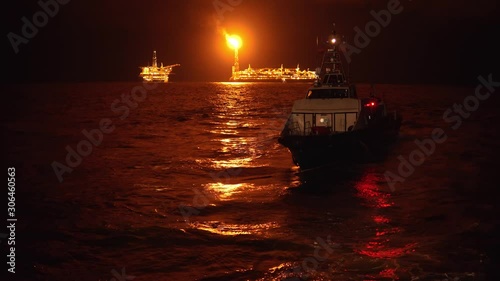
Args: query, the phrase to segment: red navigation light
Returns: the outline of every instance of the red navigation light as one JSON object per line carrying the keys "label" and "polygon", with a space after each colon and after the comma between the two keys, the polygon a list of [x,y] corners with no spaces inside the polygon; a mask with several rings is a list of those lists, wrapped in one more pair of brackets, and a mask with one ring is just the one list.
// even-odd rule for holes
{"label": "red navigation light", "polygon": [[365,104],[365,106],[371,107],[376,105],[376,103],[374,102],[369,103]]}

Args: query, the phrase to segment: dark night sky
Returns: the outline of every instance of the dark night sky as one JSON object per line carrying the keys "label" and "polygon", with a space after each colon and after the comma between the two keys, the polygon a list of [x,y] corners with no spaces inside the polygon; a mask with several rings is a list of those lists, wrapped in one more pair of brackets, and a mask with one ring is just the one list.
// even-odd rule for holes
{"label": "dark night sky", "polygon": [[[2,20],[4,67],[8,74],[2,75],[3,81],[23,82],[64,81],[139,81],[139,66],[150,62],[153,49],[157,50],[159,61],[167,64],[180,63],[181,67],[175,69],[176,74],[171,81],[226,81],[230,75],[233,54],[218,31],[217,14],[212,0],[163,0],[125,1],[72,0],[61,6],[57,14],[27,43],[19,46],[19,54],[15,54],[7,36],[10,31],[21,35],[23,15],[30,19],[40,8],[36,1],[23,1],[3,10]],[[352,56],[351,72],[354,81],[376,83],[424,83],[455,84],[474,83],[477,75],[498,74],[500,44],[496,42],[500,29],[497,4],[494,0],[462,1],[437,0],[433,1],[402,0],[403,12],[393,16],[391,22],[358,54]],[[242,37],[244,42],[240,54],[241,65],[245,68],[250,64],[254,67],[279,67],[282,62],[287,67],[294,67],[298,63],[304,68],[314,69],[318,64],[316,36],[329,34],[332,22],[337,22],[337,32],[345,35],[347,42],[352,44],[355,26],[362,28],[372,19],[369,11],[386,8],[388,0],[242,0],[233,10],[226,12],[219,26]],[[218,0],[223,3],[239,1]]]}

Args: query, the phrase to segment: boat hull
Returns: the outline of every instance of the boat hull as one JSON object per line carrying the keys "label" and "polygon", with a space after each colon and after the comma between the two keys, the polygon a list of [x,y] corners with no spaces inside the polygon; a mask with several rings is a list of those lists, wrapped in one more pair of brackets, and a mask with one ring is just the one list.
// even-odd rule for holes
{"label": "boat hull", "polygon": [[343,133],[324,135],[292,136],[281,135],[277,141],[288,148],[292,155],[293,162],[302,169],[307,169],[335,163],[363,163],[377,161],[381,160],[386,154],[390,145],[396,141],[399,133],[400,121],[394,120],[382,125]]}

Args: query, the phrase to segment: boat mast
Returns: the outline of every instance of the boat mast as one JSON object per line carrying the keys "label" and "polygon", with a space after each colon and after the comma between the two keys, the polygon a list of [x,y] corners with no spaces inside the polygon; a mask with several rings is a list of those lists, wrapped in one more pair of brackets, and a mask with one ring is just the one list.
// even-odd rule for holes
{"label": "boat mast", "polygon": [[334,29],[332,33],[328,38],[326,49],[323,55],[323,59],[321,65],[319,77],[319,82],[324,85],[328,85],[335,86],[345,85],[348,81],[348,77],[346,75],[340,55],[339,45],[340,43],[335,28],[335,23],[334,25]]}

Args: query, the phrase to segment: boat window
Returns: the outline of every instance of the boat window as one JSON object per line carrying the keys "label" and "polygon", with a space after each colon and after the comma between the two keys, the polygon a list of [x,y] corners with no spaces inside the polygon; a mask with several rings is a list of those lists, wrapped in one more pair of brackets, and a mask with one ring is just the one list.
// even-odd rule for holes
{"label": "boat window", "polygon": [[317,99],[336,98],[348,98],[348,90],[346,89],[315,89],[309,91],[307,97],[309,99]]}

